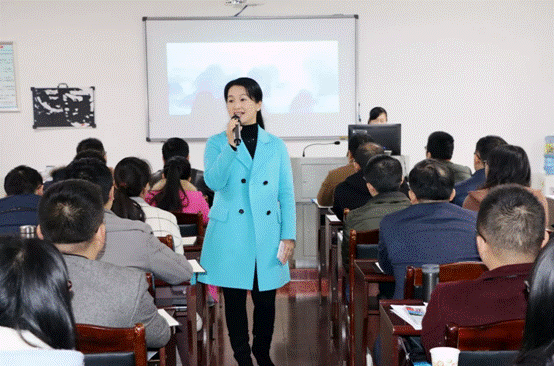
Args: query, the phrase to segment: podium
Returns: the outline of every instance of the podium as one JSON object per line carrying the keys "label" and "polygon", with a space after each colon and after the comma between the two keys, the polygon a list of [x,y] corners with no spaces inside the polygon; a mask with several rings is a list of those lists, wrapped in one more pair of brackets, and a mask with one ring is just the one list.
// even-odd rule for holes
{"label": "podium", "polygon": [[317,195],[323,181],[330,170],[346,165],[348,161],[346,157],[295,157],[291,159],[296,204],[297,226],[297,242],[294,256],[295,262],[297,268],[317,268],[318,231],[320,224],[320,215],[317,206],[311,202]]}
{"label": "podium", "polygon": [[[296,247],[294,255],[295,264],[296,268],[317,268],[318,231],[320,224],[320,214],[317,207],[312,201],[317,195],[323,181],[330,170],[346,165],[348,162],[347,156],[343,157],[292,157],[291,160],[296,207],[297,225],[297,236]],[[392,156],[401,162],[403,170],[403,175],[407,176],[409,160],[407,156]]]}

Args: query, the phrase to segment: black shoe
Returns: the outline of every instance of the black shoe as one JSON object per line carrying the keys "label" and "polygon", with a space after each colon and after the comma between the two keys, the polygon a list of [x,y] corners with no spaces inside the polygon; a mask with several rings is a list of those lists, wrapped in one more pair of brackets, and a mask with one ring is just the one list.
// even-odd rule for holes
{"label": "black shoe", "polygon": [[261,347],[254,344],[252,347],[252,352],[254,355],[259,366],[275,366],[271,359],[269,355],[269,347]]}

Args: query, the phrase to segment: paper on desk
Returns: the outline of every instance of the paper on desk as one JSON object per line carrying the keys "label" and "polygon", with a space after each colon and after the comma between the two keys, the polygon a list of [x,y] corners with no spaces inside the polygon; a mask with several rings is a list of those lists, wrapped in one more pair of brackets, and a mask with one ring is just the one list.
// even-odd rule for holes
{"label": "paper on desk", "polygon": [[191,264],[194,273],[206,273],[206,270],[200,265],[196,259],[190,259],[187,261]]}
{"label": "paper on desk", "polygon": [[188,237],[183,237],[182,236],[181,241],[184,246],[189,246],[194,245],[197,239],[197,237],[195,236],[192,236]]}
{"label": "paper on desk", "polygon": [[340,221],[336,215],[332,214],[329,214],[325,216],[330,220],[328,221],[334,222],[332,221],[336,222],[340,222]]}
{"label": "paper on desk", "polygon": [[177,326],[182,325],[179,322],[170,315],[169,315],[165,309],[158,309],[158,313],[165,319],[170,327],[175,326]]}
{"label": "paper on desk", "polygon": [[405,321],[409,324],[416,330],[422,330],[422,320],[425,314],[426,310],[426,304],[417,306],[415,305],[391,305],[392,312],[396,314]]}
{"label": "paper on desk", "polygon": [[378,269],[381,273],[385,273],[379,263],[380,262],[374,262],[374,264]]}

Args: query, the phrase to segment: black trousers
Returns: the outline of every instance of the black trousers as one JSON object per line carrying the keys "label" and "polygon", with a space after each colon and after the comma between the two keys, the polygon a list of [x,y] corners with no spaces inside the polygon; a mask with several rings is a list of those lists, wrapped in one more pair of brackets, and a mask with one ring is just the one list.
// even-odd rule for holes
{"label": "black trousers", "polygon": [[263,291],[259,291],[256,271],[254,277],[254,282],[251,294],[254,306],[253,339],[253,344],[251,349],[249,343],[249,336],[246,303],[247,290],[231,288],[222,288],[225,302],[225,314],[230,341],[234,356],[240,366],[248,366],[253,365],[251,357],[251,351],[260,366],[273,366],[269,354],[274,329],[275,315],[275,306],[276,290]]}

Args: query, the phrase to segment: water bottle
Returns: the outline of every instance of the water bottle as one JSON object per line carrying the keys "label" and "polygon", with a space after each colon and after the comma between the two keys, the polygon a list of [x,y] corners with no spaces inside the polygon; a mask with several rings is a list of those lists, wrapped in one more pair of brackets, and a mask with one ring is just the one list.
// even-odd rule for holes
{"label": "water bottle", "polygon": [[20,234],[21,238],[27,239],[36,238],[36,226],[34,225],[24,225],[19,227],[20,231]]}
{"label": "water bottle", "polygon": [[429,302],[432,292],[438,283],[439,281],[439,264],[422,264],[422,282],[423,302]]}

